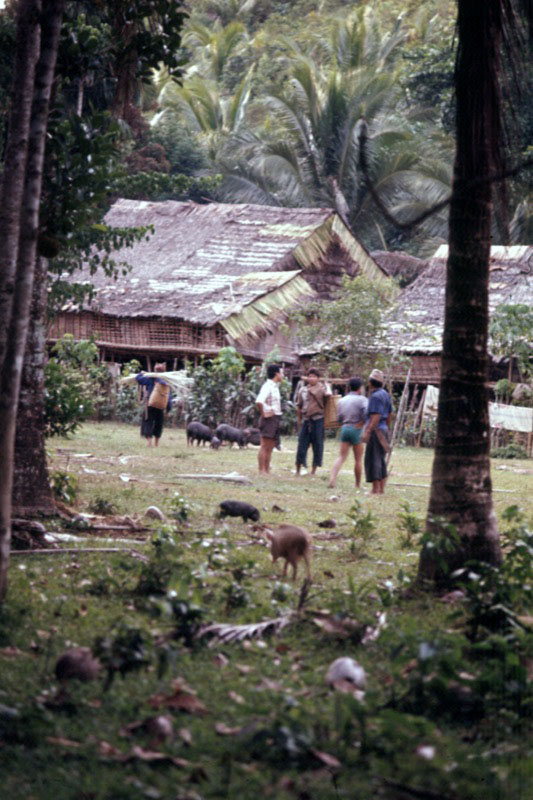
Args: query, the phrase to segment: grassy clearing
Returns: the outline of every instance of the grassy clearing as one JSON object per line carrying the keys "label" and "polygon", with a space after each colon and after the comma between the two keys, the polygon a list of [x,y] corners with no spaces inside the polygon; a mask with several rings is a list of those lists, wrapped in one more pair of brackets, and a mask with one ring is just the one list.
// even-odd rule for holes
{"label": "grassy clearing", "polygon": [[[432,453],[422,450],[399,450],[394,453],[393,473],[384,498],[356,495],[376,523],[366,550],[356,558],[352,528],[346,515],[355,497],[349,461],[334,491],[327,489],[327,468],[314,479],[292,475],[296,440],[286,439],[282,453],[274,453],[274,476],[260,484],[256,476],[256,451],[186,449],[183,431],[166,430],[158,450],[148,450],[133,427],[90,424],[73,439],[51,443],[53,468],[78,474],[80,511],[106,499],[122,514],[137,515],[152,503],[168,513],[176,490],[193,505],[187,526],[172,534],[175,544],[162,541],[158,558],[153,543],[124,544],[125,553],[13,557],[9,598],[0,620],[0,776],[6,797],[18,799],[123,798],[252,798],[259,794],[275,798],[408,798],[420,796],[465,799],[529,796],[531,762],[525,735],[528,723],[521,704],[523,658],[533,658],[530,641],[511,647],[494,642],[480,654],[464,636],[465,612],[419,593],[404,598],[399,588],[417,566],[417,547],[402,547],[398,516],[405,500],[422,516],[427,502]],[[241,520],[218,521],[214,516],[219,501],[230,498],[254,503],[267,523],[288,521],[308,527],[314,537],[313,584],[304,613],[278,636],[231,645],[188,647],[167,635],[188,624],[187,612],[201,607],[204,622],[253,623],[295,609],[300,587],[280,579],[265,548]],[[58,689],[52,672],[57,656],[72,645],[91,646],[98,636],[111,641],[136,630],[145,665],[116,678],[106,692],[101,681],[71,686],[66,704],[50,703]],[[496,513],[520,503],[531,518],[531,462],[494,462]],[[328,689],[323,680],[331,660],[349,654],[363,665],[368,674],[365,704]],[[389,623],[377,641],[364,645],[324,633],[314,621],[320,611],[371,625],[384,609]],[[155,713],[169,714],[174,720],[174,735],[162,743],[142,732],[126,736],[125,726]],[[207,713],[187,713],[164,705],[156,712],[154,697],[176,695],[178,677],[196,692]],[[179,478],[184,473],[222,473],[236,471],[253,479],[249,486]],[[175,594],[167,596],[137,591],[142,577],[143,585],[162,583]],[[330,467],[338,446],[328,439],[324,463]],[[316,523],[334,517],[336,529],[322,531]],[[169,656],[166,672],[157,672],[161,652]],[[95,537],[81,534],[79,546],[95,546]],[[184,600],[185,605],[171,614],[172,597]],[[131,555],[132,547],[148,564]]]}

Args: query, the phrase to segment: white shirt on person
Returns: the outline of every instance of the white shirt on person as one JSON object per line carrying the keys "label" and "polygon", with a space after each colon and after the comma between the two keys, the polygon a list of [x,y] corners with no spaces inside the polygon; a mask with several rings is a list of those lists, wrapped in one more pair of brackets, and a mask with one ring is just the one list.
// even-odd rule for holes
{"label": "white shirt on person", "polygon": [[267,379],[261,388],[261,389],[256,398],[256,403],[261,403],[263,407],[263,415],[266,417],[277,416],[281,416],[281,395],[277,383],[271,379]]}

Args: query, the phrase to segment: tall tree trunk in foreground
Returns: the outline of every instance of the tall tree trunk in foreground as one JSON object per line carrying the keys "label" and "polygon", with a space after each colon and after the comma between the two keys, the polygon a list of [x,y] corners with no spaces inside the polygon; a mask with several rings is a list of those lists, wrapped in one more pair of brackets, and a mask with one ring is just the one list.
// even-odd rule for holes
{"label": "tall tree trunk in foreground", "polygon": [[486,0],[482,3],[458,0],[458,52],[456,68],[457,138],[453,190],[450,208],[449,237],[441,382],[437,428],[437,438],[427,524],[429,533],[439,531],[438,518],[444,518],[455,526],[461,541],[459,550],[445,554],[446,568],[431,549],[423,548],[419,565],[419,577],[445,581],[447,569],[455,568],[471,558],[498,564],[501,558],[497,526],[492,503],[490,467],[490,431],[488,409],[488,299],[492,201],[492,184],[488,178],[501,170],[500,150],[502,146],[501,103],[498,81],[505,14],[508,10],[506,0]]}
{"label": "tall tree trunk in foreground", "polygon": [[16,422],[15,453],[12,502],[13,506],[12,513],[14,517],[54,513],[55,509],[49,479],[46,458],[44,428],[44,368],[46,353],[47,265],[45,259],[38,258],[36,266],[30,325],[27,337]]}
{"label": "tall tree trunk in foreground", "polygon": [[[22,15],[31,7],[32,32],[32,47],[28,52],[25,39],[28,32],[24,26],[19,26],[17,33],[17,54],[23,49],[29,61],[20,74],[15,71],[15,86],[23,80],[25,89],[23,98],[26,102],[31,92],[31,113],[25,139],[27,151],[25,170],[22,178],[23,192],[18,211],[18,248],[11,302],[6,303],[8,314],[1,324],[0,341],[5,342],[0,365],[1,375],[0,410],[0,448],[5,460],[5,468],[0,475],[0,601],[4,598],[6,591],[11,523],[14,447],[17,406],[30,313],[37,248],[42,177],[49,103],[55,68],[63,6],[63,0],[45,0],[42,15],[40,2],[21,2],[20,11]],[[9,290],[3,279],[0,285],[0,302],[5,299],[4,293]],[[34,81],[27,81],[25,72],[30,63]],[[12,100],[16,102],[17,89]],[[34,14],[39,15],[36,23]]]}

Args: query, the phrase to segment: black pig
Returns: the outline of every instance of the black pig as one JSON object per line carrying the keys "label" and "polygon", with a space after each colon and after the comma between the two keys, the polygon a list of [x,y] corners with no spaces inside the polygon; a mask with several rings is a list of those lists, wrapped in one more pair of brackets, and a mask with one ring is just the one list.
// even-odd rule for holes
{"label": "black pig", "polygon": [[245,444],[250,444],[254,445],[259,446],[261,442],[260,441],[261,436],[258,428],[245,428],[243,431],[245,438]]}
{"label": "black pig", "polygon": [[260,518],[260,513],[258,509],[249,503],[235,500],[227,500],[220,503],[220,517],[221,519],[227,516],[234,517],[241,517],[245,523],[247,520],[258,521]]}
{"label": "black pig", "polygon": [[222,422],[215,430],[215,434],[221,442],[228,441],[231,447],[234,442],[238,444],[240,449],[246,445],[244,432],[240,429],[236,428]]}
{"label": "black pig", "polygon": [[213,436],[213,432],[209,427],[198,422],[192,422],[187,425],[186,433],[187,439],[187,445],[193,445],[195,440],[198,447],[201,441],[205,445],[206,442],[211,442]]}

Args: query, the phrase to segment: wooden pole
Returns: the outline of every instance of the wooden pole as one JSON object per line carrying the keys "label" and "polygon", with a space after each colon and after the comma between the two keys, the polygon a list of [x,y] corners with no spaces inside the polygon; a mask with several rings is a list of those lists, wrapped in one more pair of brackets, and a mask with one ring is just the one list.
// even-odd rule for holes
{"label": "wooden pole", "polygon": [[386,456],[386,464],[389,465],[390,460],[396,437],[400,435],[402,427],[408,395],[411,370],[409,369],[400,401],[397,415],[390,444],[390,449]]}
{"label": "wooden pole", "polygon": [[423,412],[424,408],[425,400],[427,392],[427,386],[423,392],[416,418],[414,427],[415,431],[418,425],[420,424],[419,434],[418,434],[416,446],[420,448],[422,429],[423,431],[424,420],[424,416]]}

